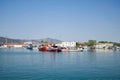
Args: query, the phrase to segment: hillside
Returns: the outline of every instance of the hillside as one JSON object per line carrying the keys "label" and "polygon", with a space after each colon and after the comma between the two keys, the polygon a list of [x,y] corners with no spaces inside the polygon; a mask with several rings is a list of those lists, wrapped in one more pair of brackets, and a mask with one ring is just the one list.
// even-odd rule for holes
{"label": "hillside", "polygon": [[36,40],[27,40],[17,39],[13,39],[4,37],[0,37],[0,44],[8,42],[6,43],[22,43],[28,41],[36,42],[40,42],[40,41],[44,40],[48,42],[57,42],[55,43],[62,42],[60,40],[56,39],[48,38]]}
{"label": "hillside", "polygon": [[0,37],[0,44],[3,43],[7,43],[5,42],[10,43],[23,43],[24,42],[28,40],[26,40],[14,39],[2,37]]}
{"label": "hillside", "polygon": [[41,41],[43,40],[49,42],[53,42],[57,43],[62,42],[61,40],[49,38],[46,38],[38,40]]}

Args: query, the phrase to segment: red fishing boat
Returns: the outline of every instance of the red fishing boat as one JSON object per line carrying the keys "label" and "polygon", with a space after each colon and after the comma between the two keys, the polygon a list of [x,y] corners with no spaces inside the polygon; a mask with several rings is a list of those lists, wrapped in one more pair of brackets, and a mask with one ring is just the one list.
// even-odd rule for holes
{"label": "red fishing boat", "polygon": [[41,46],[43,47],[38,48],[39,51],[46,52],[47,51],[47,47],[45,46]]}
{"label": "red fishing boat", "polygon": [[51,52],[58,52],[58,48],[50,48],[46,51]]}
{"label": "red fishing boat", "polygon": [[52,47],[48,46],[50,47],[46,46],[42,46],[37,49],[40,51],[45,52],[49,51],[47,52],[61,52],[61,48],[60,48],[57,46],[50,46]]}

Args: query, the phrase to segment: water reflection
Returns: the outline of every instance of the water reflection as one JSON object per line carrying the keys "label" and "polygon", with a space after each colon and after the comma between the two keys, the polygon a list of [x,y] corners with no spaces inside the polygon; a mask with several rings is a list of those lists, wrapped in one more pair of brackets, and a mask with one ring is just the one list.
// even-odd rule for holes
{"label": "water reflection", "polygon": [[96,49],[96,52],[102,52],[106,53],[109,52],[113,52],[117,50],[111,49]]}
{"label": "water reflection", "polygon": [[[47,76],[48,80],[51,78],[51,80],[57,80],[55,79],[62,80],[70,80],[71,78],[74,80],[78,80],[82,78],[92,78],[89,80],[93,80],[98,78],[101,80],[103,80],[103,77],[107,79],[108,78],[119,78],[120,72],[120,65],[119,60],[120,62],[120,56],[119,54],[120,52],[109,52],[96,51],[70,52],[62,52],[58,53],[46,52],[31,51],[24,49],[7,49],[1,50],[0,48],[0,76],[1,80],[5,80],[3,78],[13,79],[16,80],[23,78],[25,79],[23,80],[30,80],[31,78],[35,80],[39,80],[43,78],[46,79]],[[106,54],[107,53],[109,54]]]}
{"label": "water reflection", "polygon": [[25,48],[0,48],[0,52],[30,52],[34,50],[28,50]]}

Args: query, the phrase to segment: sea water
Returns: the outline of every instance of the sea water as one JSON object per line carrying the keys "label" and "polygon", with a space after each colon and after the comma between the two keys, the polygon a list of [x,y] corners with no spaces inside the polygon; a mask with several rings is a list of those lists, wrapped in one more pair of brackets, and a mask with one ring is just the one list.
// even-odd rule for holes
{"label": "sea water", "polygon": [[46,52],[32,51],[24,49],[0,49],[0,80],[120,80],[120,51],[93,51],[75,52],[62,52],[58,53]]}

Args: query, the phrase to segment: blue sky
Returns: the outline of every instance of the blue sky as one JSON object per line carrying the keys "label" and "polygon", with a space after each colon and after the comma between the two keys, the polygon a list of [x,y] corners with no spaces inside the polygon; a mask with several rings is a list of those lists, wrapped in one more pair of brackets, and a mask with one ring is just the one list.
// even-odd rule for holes
{"label": "blue sky", "polygon": [[99,41],[103,40],[112,41],[120,41],[120,0],[0,0],[0,36],[6,36],[11,38],[26,39],[37,39],[49,37],[58,39],[66,41],[86,41],[90,39],[94,39]]}

